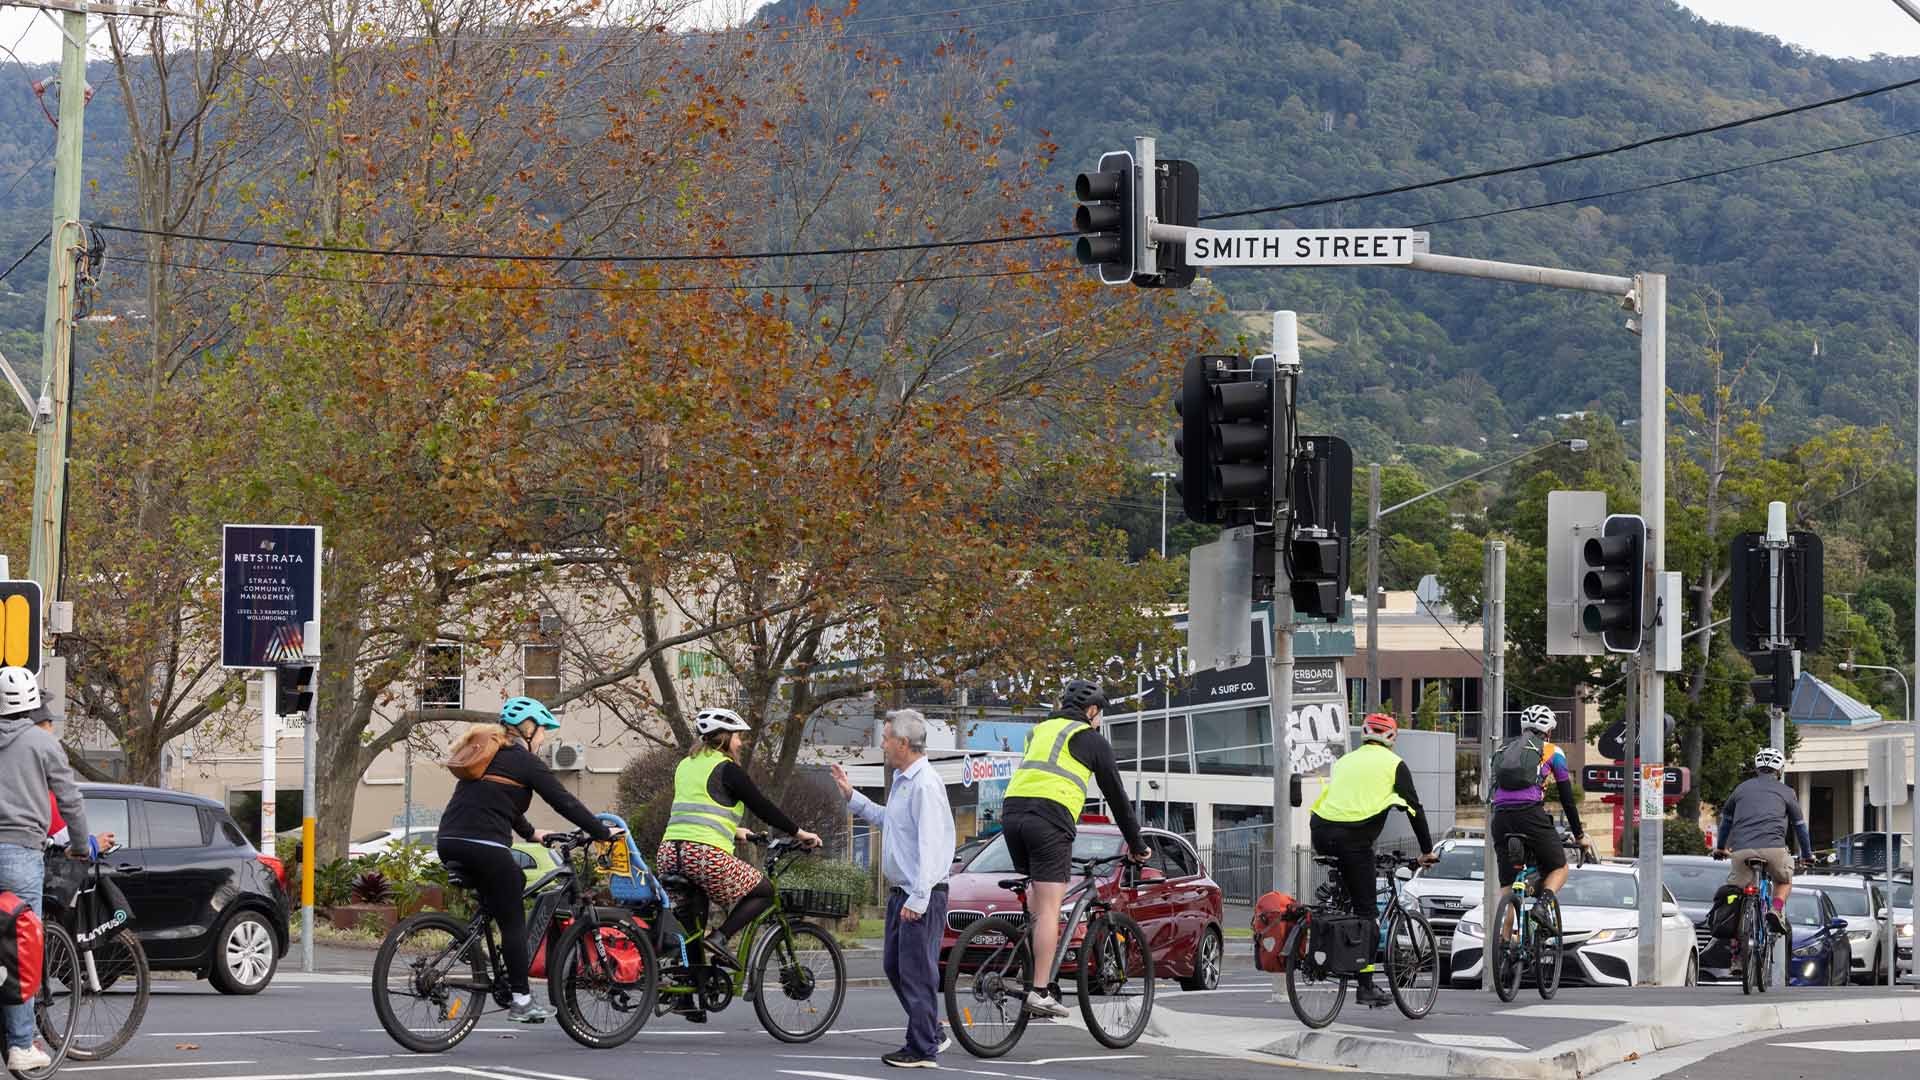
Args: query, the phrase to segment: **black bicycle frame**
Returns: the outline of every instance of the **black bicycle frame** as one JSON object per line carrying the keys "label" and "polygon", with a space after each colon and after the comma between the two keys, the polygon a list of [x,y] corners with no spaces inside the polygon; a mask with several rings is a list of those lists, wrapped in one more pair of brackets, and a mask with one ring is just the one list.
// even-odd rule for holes
{"label": "black bicycle frame", "polygon": [[[1056,982],[1068,945],[1089,909],[1096,904],[1105,903],[1097,898],[1095,868],[1119,857],[1086,862],[1082,878],[1069,888],[1065,898],[1077,898],[1064,925],[1052,959],[1051,968],[1045,980],[1036,982],[1036,986],[1051,986]],[[1026,932],[1030,938],[1032,934],[1033,918],[1023,890],[1022,904],[1026,917]],[[1129,872],[1123,868],[1123,876]],[[1123,881],[1122,887],[1129,887]]]}

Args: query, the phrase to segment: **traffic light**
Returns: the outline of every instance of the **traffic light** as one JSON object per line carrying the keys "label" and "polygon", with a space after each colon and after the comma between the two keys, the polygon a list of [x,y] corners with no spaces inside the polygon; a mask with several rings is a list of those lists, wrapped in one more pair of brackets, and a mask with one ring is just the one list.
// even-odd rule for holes
{"label": "traffic light", "polygon": [[276,686],[276,716],[305,716],[309,714],[314,700],[314,682],[317,670],[315,665],[283,665],[278,670],[278,680]]}
{"label": "traffic light", "polygon": [[1756,704],[1776,706],[1784,709],[1790,707],[1797,678],[1793,651],[1784,649],[1757,653],[1749,657],[1760,677],[1751,683],[1752,694]]}
{"label": "traffic light", "polygon": [[1138,239],[1136,234],[1140,216],[1134,188],[1134,158],[1130,151],[1115,151],[1102,155],[1097,171],[1079,174],[1075,183],[1075,194],[1081,205],[1076,210],[1074,219],[1075,229],[1080,235],[1075,244],[1076,260],[1082,264],[1096,266],[1102,282],[1108,284],[1127,284],[1134,280]]}
{"label": "traffic light", "polygon": [[1353,466],[1351,449],[1343,439],[1327,435],[1299,436],[1294,464],[1292,502],[1295,531],[1289,548],[1293,598],[1297,612],[1337,622],[1343,616],[1349,565]]}
{"label": "traffic light", "polygon": [[1179,486],[1187,517],[1197,522],[1218,524],[1227,522],[1233,510],[1251,510],[1255,519],[1269,517],[1274,500],[1272,427],[1272,373],[1258,374],[1244,357],[1209,355],[1189,358],[1176,408],[1182,420],[1174,445],[1183,462]]}
{"label": "traffic light", "polygon": [[[1818,650],[1824,638],[1824,594],[1823,545],[1817,533],[1798,531],[1787,534],[1787,546],[1781,549],[1782,635],[1794,648],[1804,652]],[[1731,541],[1729,634],[1736,649],[1750,655],[1768,651],[1770,626],[1771,553],[1760,532],[1742,532]]]}
{"label": "traffic light", "polygon": [[22,667],[38,675],[41,669],[42,595],[40,584],[31,580],[0,580],[0,666]]}
{"label": "traffic light", "polygon": [[1640,515],[1608,515],[1601,536],[1588,539],[1583,546],[1584,575],[1581,588],[1586,601],[1581,612],[1582,626],[1587,633],[1600,634],[1609,653],[1638,653],[1643,633],[1644,561],[1646,526]]}

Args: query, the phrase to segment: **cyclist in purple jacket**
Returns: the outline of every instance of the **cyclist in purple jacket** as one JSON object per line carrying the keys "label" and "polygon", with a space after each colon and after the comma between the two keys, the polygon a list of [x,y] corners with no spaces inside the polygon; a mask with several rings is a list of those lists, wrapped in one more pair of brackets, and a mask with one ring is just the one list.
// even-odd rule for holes
{"label": "cyclist in purple jacket", "polygon": [[1489,839],[1495,846],[1500,886],[1510,886],[1517,870],[1503,854],[1508,836],[1519,836],[1526,846],[1530,863],[1543,872],[1542,891],[1557,894],[1569,874],[1560,836],[1544,806],[1544,785],[1549,776],[1554,781],[1561,806],[1577,842],[1592,855],[1572,792],[1571,779],[1564,752],[1548,740],[1557,720],[1549,707],[1536,704],[1524,710],[1521,717],[1522,737],[1537,736],[1541,739],[1541,762],[1534,782],[1523,788],[1510,790],[1496,786],[1493,796]]}

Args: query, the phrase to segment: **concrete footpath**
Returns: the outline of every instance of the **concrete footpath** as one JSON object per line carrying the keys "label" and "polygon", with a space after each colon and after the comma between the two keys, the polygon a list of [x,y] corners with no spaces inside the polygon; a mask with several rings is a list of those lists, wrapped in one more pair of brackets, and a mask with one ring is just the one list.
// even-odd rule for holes
{"label": "concrete footpath", "polygon": [[1920,993],[1901,989],[1778,990],[1762,996],[1742,996],[1736,986],[1621,990],[1564,989],[1553,1003],[1530,995],[1504,1006],[1492,994],[1474,990],[1443,990],[1433,1011],[1420,1021],[1409,1020],[1394,1008],[1370,1009],[1355,1006],[1350,998],[1335,1024],[1317,1031],[1299,1024],[1282,995],[1168,994],[1157,999],[1147,1039],[1164,1047],[1274,1058],[1279,1062],[1353,1069],[1360,1073],[1425,1077],[1520,1078],[1589,1077],[1668,1049],[1745,1034],[1817,1028],[1857,1030],[1866,1039],[1872,1026],[1920,1021]]}

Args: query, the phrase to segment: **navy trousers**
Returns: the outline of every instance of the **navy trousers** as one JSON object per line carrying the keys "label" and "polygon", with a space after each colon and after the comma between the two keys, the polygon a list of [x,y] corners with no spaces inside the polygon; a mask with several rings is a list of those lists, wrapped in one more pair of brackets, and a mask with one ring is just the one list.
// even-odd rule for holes
{"label": "navy trousers", "polygon": [[925,913],[915,922],[900,918],[907,894],[896,887],[889,891],[884,944],[884,971],[907,1017],[906,1049],[912,1054],[929,1059],[936,1057],[939,1035],[939,955],[948,904],[948,894],[944,889],[932,892]]}

